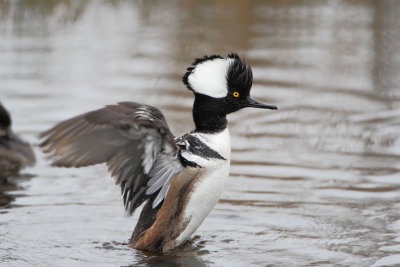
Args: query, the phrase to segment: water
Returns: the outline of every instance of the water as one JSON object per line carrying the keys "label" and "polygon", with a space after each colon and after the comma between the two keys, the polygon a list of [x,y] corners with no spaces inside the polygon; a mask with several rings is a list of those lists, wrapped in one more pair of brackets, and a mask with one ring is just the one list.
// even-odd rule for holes
{"label": "water", "polygon": [[0,98],[13,116],[14,130],[31,143],[38,145],[37,134],[60,121],[89,110],[120,101],[135,101],[157,106],[164,113],[173,132],[178,136],[193,128],[191,117],[192,93],[186,90],[180,80],[190,62],[197,56],[238,52],[252,65],[255,78],[252,95],[261,101],[278,105],[279,111],[244,110],[229,116],[233,158],[229,183],[220,201],[198,230],[192,242],[172,255],[158,256],[132,250],[126,246],[139,214],[125,217],[119,189],[109,177],[104,166],[79,169],[54,169],[35,146],[38,165],[24,171],[25,176],[13,178],[12,185],[0,189],[0,266],[63,266],[67,265],[90,266],[281,266],[318,265],[379,266],[400,265],[400,110],[399,1],[251,1],[176,1],[172,4],[162,1],[67,1],[0,1]]}

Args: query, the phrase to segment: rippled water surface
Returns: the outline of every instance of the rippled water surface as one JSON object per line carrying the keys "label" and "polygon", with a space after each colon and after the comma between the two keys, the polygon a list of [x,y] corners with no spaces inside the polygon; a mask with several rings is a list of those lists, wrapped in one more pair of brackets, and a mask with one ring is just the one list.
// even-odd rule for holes
{"label": "rippled water surface", "polygon": [[54,169],[35,146],[38,164],[24,171],[21,177],[10,178],[10,185],[0,187],[0,266],[60,266],[71,265],[94,266],[282,266],[307,265],[390,266],[400,265],[400,110],[400,1],[203,1],[31,1],[0,1],[0,99],[13,115],[14,130],[36,146],[38,133],[69,117],[119,101],[136,101],[156,106],[163,111],[173,132],[178,136],[193,128],[191,117],[192,93],[186,90],[180,79],[193,58],[208,54],[238,52],[252,65],[254,74],[253,96],[262,101],[278,105],[279,111],[243,110],[229,116],[232,145],[232,162],[229,183],[220,201],[198,230],[191,243],[170,255],[161,256],[145,254],[126,247],[139,213],[131,217],[124,215],[119,189],[102,166],[79,169]]}

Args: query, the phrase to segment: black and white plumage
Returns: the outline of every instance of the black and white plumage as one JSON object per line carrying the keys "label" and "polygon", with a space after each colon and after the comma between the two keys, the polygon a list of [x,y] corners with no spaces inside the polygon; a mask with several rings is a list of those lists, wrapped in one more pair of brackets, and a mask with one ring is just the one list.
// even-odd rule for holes
{"label": "black and white plumage", "polygon": [[12,175],[17,174],[19,170],[25,168],[25,167],[34,165],[35,161],[34,153],[31,147],[28,143],[24,141],[12,131],[11,126],[12,123],[11,118],[8,112],[0,102],[0,178],[6,178]]}
{"label": "black and white plumage", "polygon": [[82,167],[106,162],[110,175],[115,178],[116,184],[120,184],[126,210],[131,214],[141,203],[146,202],[129,244],[138,249],[166,252],[185,242],[198,227],[217,202],[224,186],[229,173],[230,157],[230,136],[227,127],[226,115],[245,107],[276,109],[275,106],[263,104],[252,99],[249,95],[253,79],[251,68],[236,54],[231,54],[226,58],[216,55],[195,60],[184,75],[183,82],[195,95],[193,114],[196,129],[178,138],[174,138],[161,112],[153,107],[132,102],[123,102],[86,113],[60,123],[40,136],[45,139],[41,145],[54,159],[53,165],[60,167]]}

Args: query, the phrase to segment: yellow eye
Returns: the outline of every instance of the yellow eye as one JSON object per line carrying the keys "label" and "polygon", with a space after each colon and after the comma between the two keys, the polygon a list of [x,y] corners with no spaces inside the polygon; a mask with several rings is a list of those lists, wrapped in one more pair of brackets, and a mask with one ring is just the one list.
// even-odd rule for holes
{"label": "yellow eye", "polygon": [[239,97],[239,93],[238,92],[234,92],[233,95],[235,97]]}

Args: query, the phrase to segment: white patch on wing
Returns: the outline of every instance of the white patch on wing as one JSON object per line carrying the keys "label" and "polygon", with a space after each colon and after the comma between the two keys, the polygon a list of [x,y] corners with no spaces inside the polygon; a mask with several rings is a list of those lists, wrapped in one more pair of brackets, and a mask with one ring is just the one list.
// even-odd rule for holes
{"label": "white patch on wing", "polygon": [[135,113],[135,118],[146,119],[150,121],[154,121],[153,117],[152,119],[151,111],[147,106],[143,106],[139,108],[138,108],[136,112]]}
{"label": "white patch on wing", "polygon": [[157,149],[160,145],[161,142],[157,136],[152,136],[150,132],[145,138],[144,147],[144,151],[142,157],[142,165],[145,174],[148,174],[153,165],[158,152]]}
{"label": "white patch on wing", "polygon": [[226,96],[228,92],[227,83],[227,73],[229,66],[234,59],[229,58],[227,59],[219,59],[209,60],[202,63],[198,64],[189,76],[188,81],[193,90],[198,93],[210,96],[210,97],[221,98]]}

